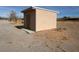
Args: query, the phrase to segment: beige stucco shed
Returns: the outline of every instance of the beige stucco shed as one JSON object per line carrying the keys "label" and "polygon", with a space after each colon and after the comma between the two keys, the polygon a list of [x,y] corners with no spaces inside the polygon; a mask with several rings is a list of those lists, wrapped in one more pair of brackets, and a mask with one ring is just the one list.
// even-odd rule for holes
{"label": "beige stucco shed", "polygon": [[39,31],[51,29],[55,29],[57,24],[57,14],[58,12],[57,11],[49,10],[44,8],[36,7],[30,7],[22,11],[24,14],[24,27],[28,29],[30,29],[34,31]]}

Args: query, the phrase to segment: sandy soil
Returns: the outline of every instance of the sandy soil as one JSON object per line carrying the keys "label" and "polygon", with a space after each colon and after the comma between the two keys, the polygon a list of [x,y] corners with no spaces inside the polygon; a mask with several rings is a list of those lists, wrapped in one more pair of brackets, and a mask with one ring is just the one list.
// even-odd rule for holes
{"label": "sandy soil", "polygon": [[60,51],[64,52],[68,52],[79,51],[79,23],[78,21],[72,22],[74,21],[63,21],[65,22],[61,21],[58,21],[58,25],[57,23],[58,29],[56,30],[48,30],[34,33],[30,34],[29,34],[26,32],[22,30],[17,28],[12,24],[5,20],[0,20],[0,51],[3,52],[25,52],[23,51],[30,52],[38,52],[36,51],[40,52],[44,51],[42,52],[62,52]]}

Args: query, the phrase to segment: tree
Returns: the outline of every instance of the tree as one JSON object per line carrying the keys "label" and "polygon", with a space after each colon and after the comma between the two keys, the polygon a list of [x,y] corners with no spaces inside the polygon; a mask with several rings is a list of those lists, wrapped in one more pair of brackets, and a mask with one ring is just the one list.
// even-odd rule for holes
{"label": "tree", "polygon": [[70,18],[71,17],[64,16],[63,19],[65,20],[69,20]]}
{"label": "tree", "polygon": [[16,12],[12,10],[10,13],[10,17],[9,15],[10,21],[17,22],[17,19]]}

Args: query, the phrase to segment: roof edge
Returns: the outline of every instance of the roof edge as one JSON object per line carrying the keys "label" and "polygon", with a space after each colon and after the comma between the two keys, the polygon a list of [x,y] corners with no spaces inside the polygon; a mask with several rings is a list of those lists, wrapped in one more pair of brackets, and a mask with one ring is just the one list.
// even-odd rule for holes
{"label": "roof edge", "polygon": [[51,10],[44,8],[32,6],[32,8],[43,10],[44,10],[57,13],[59,14],[59,12],[57,11]]}
{"label": "roof edge", "polygon": [[30,8],[37,9],[43,10],[56,13],[59,14],[59,12],[57,11],[51,10],[44,8],[33,6],[32,6],[20,12],[23,12]]}
{"label": "roof edge", "polygon": [[33,8],[31,7],[29,7],[25,9],[20,12],[23,12],[29,9],[29,8]]}

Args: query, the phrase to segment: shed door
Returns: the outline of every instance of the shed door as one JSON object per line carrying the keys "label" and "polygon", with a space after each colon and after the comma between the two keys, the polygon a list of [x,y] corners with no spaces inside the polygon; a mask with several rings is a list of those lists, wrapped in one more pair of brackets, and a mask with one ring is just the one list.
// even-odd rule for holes
{"label": "shed door", "polygon": [[30,14],[28,14],[26,15],[27,23],[27,28],[30,29]]}

